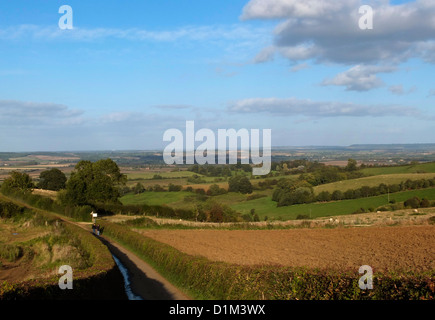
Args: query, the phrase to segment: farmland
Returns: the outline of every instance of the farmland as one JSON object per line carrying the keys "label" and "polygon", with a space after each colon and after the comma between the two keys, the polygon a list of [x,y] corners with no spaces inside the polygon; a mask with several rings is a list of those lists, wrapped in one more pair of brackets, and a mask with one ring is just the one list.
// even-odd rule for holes
{"label": "farmland", "polygon": [[362,265],[369,265],[377,271],[417,271],[421,272],[435,269],[435,248],[433,244],[435,240],[435,226],[403,226],[394,228],[388,227],[352,228],[318,229],[264,230],[139,230],[141,234],[172,246],[185,253],[195,256],[203,256],[211,260],[244,265],[268,265],[342,270],[357,270]]}
{"label": "farmland", "polygon": [[[350,214],[361,208],[375,208],[388,204],[388,195],[357,199],[326,202],[326,203],[321,202],[305,204],[294,205],[286,207],[276,207],[276,203],[272,201],[268,197],[247,201],[232,205],[232,208],[246,214],[254,207],[256,212],[262,219],[266,216],[269,218],[276,218],[280,220],[296,219],[298,215],[305,215],[310,218],[313,218],[332,215],[343,215]],[[390,201],[394,200],[398,202],[403,201],[413,196],[426,197],[429,199],[435,199],[435,188],[423,190],[400,192],[389,195]]]}
{"label": "farmland", "polygon": [[[309,270],[301,276],[307,280],[313,275],[317,279],[319,270],[335,272],[346,278],[362,265],[368,264],[388,278],[394,272],[418,275],[406,279],[406,285],[425,284],[426,279],[421,277],[434,271],[434,233],[435,167],[433,163],[415,164],[397,167],[355,168],[339,167],[302,160],[275,164],[275,169],[267,177],[253,177],[247,167],[233,165],[221,171],[211,167],[200,168],[153,165],[140,167],[126,166],[118,167],[126,179],[118,186],[119,196],[105,203],[86,202],[75,205],[63,200],[68,190],[53,191],[40,189],[16,194],[20,200],[48,211],[53,211],[77,221],[89,221],[89,211],[100,212],[99,219],[105,227],[105,233],[115,241],[125,241],[148,261],[174,281],[186,281],[203,263],[211,268],[222,268],[223,272],[231,274],[238,268],[248,268],[245,272],[266,272],[268,278],[261,285],[275,292],[276,283],[269,280],[275,277],[287,277],[298,270]],[[93,262],[86,259],[85,248],[74,247],[73,238],[53,238],[58,232],[43,225],[35,229],[26,229],[9,222],[0,226],[8,234],[19,234],[2,240],[5,250],[2,262],[10,271],[16,265],[13,272],[0,274],[4,278],[14,282],[13,275],[45,276],[45,272],[53,272],[52,268],[61,253],[65,255],[65,262],[87,271]],[[300,188],[311,189],[313,197],[310,202],[280,205],[274,198],[277,190],[283,186],[289,190]],[[230,283],[205,290],[199,286],[193,296],[234,298],[245,297],[245,293],[231,293]],[[317,200],[316,196],[326,192],[333,194],[363,188],[379,194],[367,196],[360,192],[358,198]],[[23,258],[10,262],[6,261],[13,247],[27,248],[22,252],[40,252],[46,241],[49,247],[33,256],[40,257],[26,265]],[[311,292],[310,297],[328,297],[328,280],[324,280],[321,290]],[[177,270],[181,265],[186,274],[174,274],[168,261],[176,257],[184,261],[174,265]],[[352,277],[342,283],[344,291],[339,296],[353,295]],[[108,162],[104,160],[99,167],[86,162],[87,170],[101,169]],[[88,179],[102,173],[93,171],[79,179]],[[56,166],[67,174],[75,168]],[[381,182],[387,189],[388,193],[377,190]],[[415,208],[404,204],[414,198]],[[53,241],[59,241],[65,248],[52,245]],[[97,179],[86,182],[104,181],[104,174]],[[294,292],[294,297],[301,297],[303,291]],[[257,299],[262,290],[252,292]],[[188,261],[195,261],[195,266],[189,267]],[[190,282],[179,285],[192,288]],[[283,290],[278,297],[288,297]],[[74,179],[78,175],[68,175],[68,179]],[[380,284],[380,289],[389,284]],[[421,295],[428,296],[425,290]]]}
{"label": "farmland", "polygon": [[[407,180],[430,179],[435,177],[435,173],[392,173],[390,174],[380,174],[356,179],[339,181],[338,182],[321,185],[314,187],[314,192],[317,194],[323,191],[328,191],[332,193],[333,191],[338,190],[343,192],[349,189],[354,189],[358,188],[362,186],[367,186],[372,187],[377,186],[381,183],[388,184],[398,184]],[[361,171],[365,172],[364,170]]]}

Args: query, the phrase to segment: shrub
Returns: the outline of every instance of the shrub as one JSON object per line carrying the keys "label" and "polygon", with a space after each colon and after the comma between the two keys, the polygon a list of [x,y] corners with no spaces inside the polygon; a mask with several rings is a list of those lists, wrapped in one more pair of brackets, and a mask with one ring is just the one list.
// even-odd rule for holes
{"label": "shrub", "polygon": [[406,207],[415,208],[419,208],[420,206],[420,200],[419,198],[415,196],[415,197],[409,199],[404,202],[404,206]]}
{"label": "shrub", "polygon": [[175,185],[171,183],[168,186],[168,191],[171,192],[177,192],[182,190],[182,185]]}
{"label": "shrub", "polygon": [[424,198],[423,198],[420,203],[420,207],[425,208],[430,207],[431,205],[430,201],[428,199]]}
{"label": "shrub", "polygon": [[11,202],[4,201],[0,200],[0,218],[8,219],[13,217],[14,216],[23,214],[24,210],[24,208],[17,205]]}

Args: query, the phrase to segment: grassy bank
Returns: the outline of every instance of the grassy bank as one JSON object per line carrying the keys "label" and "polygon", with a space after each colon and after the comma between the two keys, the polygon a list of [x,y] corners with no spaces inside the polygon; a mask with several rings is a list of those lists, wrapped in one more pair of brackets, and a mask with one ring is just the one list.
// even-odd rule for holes
{"label": "grassy bank", "polygon": [[[61,261],[57,260],[53,262],[49,259],[48,267],[56,270],[62,265],[72,263],[73,271],[73,290],[60,290],[59,285],[59,279],[61,275],[52,275],[41,270],[41,276],[21,281],[0,281],[0,300],[70,299],[126,299],[123,284],[123,280],[109,250],[95,237],[89,232],[67,221],[59,219],[57,215],[45,211],[22,206],[11,201],[7,202],[3,196],[1,209],[7,207],[10,220],[14,218],[12,208],[15,208],[16,220],[18,215],[30,217],[33,224],[37,221],[48,228],[52,227],[60,235],[50,234],[41,238],[35,238],[30,242],[11,245],[2,245],[1,252],[6,258],[16,260],[22,255],[20,248],[31,250],[38,245],[44,245],[44,255],[52,255],[51,248],[56,246],[60,247],[74,243],[84,254],[80,259],[86,261],[77,261],[69,259]],[[34,255],[29,255],[30,263],[36,263],[42,259]]]}

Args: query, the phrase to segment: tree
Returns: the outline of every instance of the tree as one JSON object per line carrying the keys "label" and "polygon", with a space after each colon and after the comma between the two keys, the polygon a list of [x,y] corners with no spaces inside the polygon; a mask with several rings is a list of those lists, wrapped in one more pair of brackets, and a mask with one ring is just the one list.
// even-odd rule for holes
{"label": "tree", "polygon": [[337,190],[335,190],[332,194],[331,198],[333,199],[331,200],[342,200],[344,196],[342,192],[343,191]]}
{"label": "tree", "polygon": [[329,191],[324,191],[320,192],[317,196],[317,201],[325,202],[330,201],[331,201],[332,197]]}
{"label": "tree", "polygon": [[345,169],[348,171],[356,171],[357,169],[357,161],[353,159],[348,159],[348,163]]}
{"label": "tree", "polygon": [[182,190],[182,185],[177,185],[170,183],[168,186],[168,191],[171,192],[177,192]]}
{"label": "tree", "polygon": [[405,207],[418,208],[420,207],[420,199],[416,196],[414,197],[409,199],[404,202],[404,205]]}
{"label": "tree", "polygon": [[105,159],[93,163],[90,161],[83,160],[77,163],[74,170],[71,174],[71,178],[67,181],[65,194],[63,198],[69,204],[78,205],[82,205],[100,203],[117,203],[120,196],[119,189],[119,185],[124,185],[127,179],[125,175],[121,174],[120,170],[116,163],[110,159]]}
{"label": "tree", "polygon": [[221,188],[216,184],[212,184],[207,191],[207,195],[211,196],[215,196],[220,195],[227,193],[227,190],[223,188]]}
{"label": "tree", "polygon": [[135,194],[139,194],[145,192],[145,188],[142,184],[138,182],[133,188],[132,190],[134,193]]}
{"label": "tree", "polygon": [[217,203],[214,203],[212,206],[211,210],[209,211],[210,221],[213,222],[223,222],[224,218],[224,211],[222,207],[222,206]]}
{"label": "tree", "polygon": [[249,179],[245,176],[241,175],[237,175],[229,179],[229,187],[228,191],[231,192],[239,192],[243,194],[248,194],[252,193],[253,189],[252,185]]}
{"label": "tree", "polygon": [[64,189],[66,186],[67,177],[66,176],[63,172],[56,168],[52,168],[54,169],[47,170],[40,173],[40,180],[38,184],[38,187],[42,189],[52,190],[55,191],[59,191],[60,189]]}
{"label": "tree", "polygon": [[420,203],[420,207],[425,208],[430,207],[431,205],[430,201],[428,199],[424,198],[423,198]]}
{"label": "tree", "polygon": [[6,194],[13,192],[25,192],[23,193],[31,192],[34,187],[34,185],[30,176],[26,173],[21,173],[17,171],[12,171],[14,172],[11,172],[9,177],[5,179],[1,186],[1,191]]}

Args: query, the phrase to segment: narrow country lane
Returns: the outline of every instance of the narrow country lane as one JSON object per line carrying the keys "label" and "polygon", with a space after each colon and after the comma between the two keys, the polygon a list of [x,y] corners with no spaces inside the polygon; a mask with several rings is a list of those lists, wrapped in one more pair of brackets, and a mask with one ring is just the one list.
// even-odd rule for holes
{"label": "narrow country lane", "polygon": [[[97,237],[106,245],[112,254],[118,258],[128,271],[132,290],[134,294],[141,297],[145,300],[190,300],[190,298],[173,285],[134,253],[108,238],[101,235],[100,236],[94,235]],[[78,223],[78,225],[90,232],[90,224]]]}

